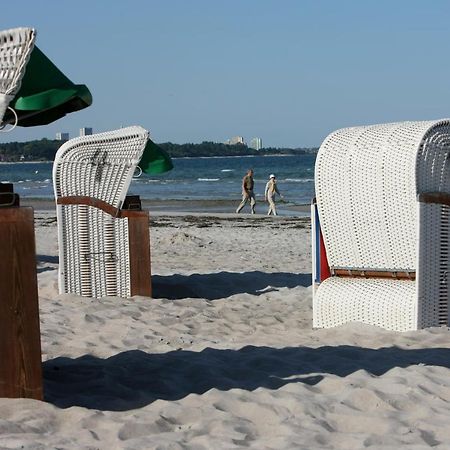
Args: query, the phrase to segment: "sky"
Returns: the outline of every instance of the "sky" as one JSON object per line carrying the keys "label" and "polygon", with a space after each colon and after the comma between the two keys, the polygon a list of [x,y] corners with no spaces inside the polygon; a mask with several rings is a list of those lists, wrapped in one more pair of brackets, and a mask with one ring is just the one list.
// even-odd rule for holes
{"label": "sky", "polygon": [[0,143],[55,137],[56,132],[68,132],[74,138],[82,127],[93,127],[95,133],[131,125],[140,125],[149,130],[154,141],[180,143],[209,141],[222,142],[235,135],[243,136],[247,142],[254,137],[262,138],[264,147],[317,147],[330,132],[341,127],[409,120],[423,120],[450,117],[450,1],[384,0],[222,0],[76,0],[23,0],[1,4],[0,29],[29,26],[37,29],[37,45],[74,83],[87,85],[93,96],[93,105],[46,126],[16,129],[9,133],[0,133]]}

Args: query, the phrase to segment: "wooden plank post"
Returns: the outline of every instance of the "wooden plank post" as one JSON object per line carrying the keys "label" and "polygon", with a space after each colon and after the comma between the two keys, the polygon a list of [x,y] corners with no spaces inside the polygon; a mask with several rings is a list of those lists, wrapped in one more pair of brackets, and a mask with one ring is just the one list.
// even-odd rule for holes
{"label": "wooden plank post", "polygon": [[138,295],[152,297],[151,276],[150,239],[149,230],[149,211],[142,211],[142,204],[139,195],[130,195],[125,198],[124,203],[120,212],[120,217],[128,217],[128,234],[130,262],[130,278],[131,296]]}
{"label": "wooden plank post", "polygon": [[128,221],[129,244],[130,260],[130,272],[131,296],[138,295],[152,297],[151,278],[150,244],[149,229],[149,215],[148,211],[127,211]]}
{"label": "wooden plank post", "polygon": [[[18,398],[22,397],[43,400],[41,350],[37,283],[35,241],[34,232],[34,214],[32,208],[13,206],[1,207],[1,200],[7,196],[1,196],[0,201],[0,356],[0,397]],[[12,204],[11,197],[4,204]]]}

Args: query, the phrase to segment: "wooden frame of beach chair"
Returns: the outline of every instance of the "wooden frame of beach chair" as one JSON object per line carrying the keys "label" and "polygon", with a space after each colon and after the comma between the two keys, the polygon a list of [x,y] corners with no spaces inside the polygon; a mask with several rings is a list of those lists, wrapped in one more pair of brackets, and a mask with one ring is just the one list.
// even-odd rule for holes
{"label": "wooden frame of beach chair", "polygon": [[315,182],[318,214],[331,276],[320,283],[313,293],[313,327],[326,328],[354,321],[399,331],[414,330],[435,326],[449,326],[450,220],[450,119],[436,121],[396,123],[343,129],[330,134],[321,145],[316,161]]}
{"label": "wooden frame of beach chair", "polygon": [[25,72],[26,66],[34,46],[36,35],[36,31],[31,28],[14,28],[16,29],[5,30],[0,32],[0,127],[4,116],[10,102],[14,99],[15,94],[19,91],[21,81]]}
{"label": "wooden frame of beach chair", "polygon": [[149,133],[141,127],[135,126],[114,131],[75,138],[62,145],[56,154],[53,169],[53,178],[57,209],[59,252],[59,293],[72,293],[88,297],[120,296],[125,298],[135,295],[151,296],[150,250],[149,243],[149,212],[123,208],[128,189],[149,137]]}

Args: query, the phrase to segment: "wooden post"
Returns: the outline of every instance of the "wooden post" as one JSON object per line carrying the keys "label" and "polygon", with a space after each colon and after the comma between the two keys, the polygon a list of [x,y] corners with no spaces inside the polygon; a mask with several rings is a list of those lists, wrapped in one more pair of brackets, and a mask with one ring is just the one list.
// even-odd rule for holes
{"label": "wooden post", "polygon": [[0,207],[0,397],[8,397],[12,398],[23,397],[42,400],[43,396],[40,334],[37,284],[33,209],[28,207]]}
{"label": "wooden post", "polygon": [[151,280],[150,242],[149,233],[149,215],[148,211],[131,211],[124,211],[128,219],[129,246],[130,262],[130,272],[131,296],[138,295],[152,297]]}

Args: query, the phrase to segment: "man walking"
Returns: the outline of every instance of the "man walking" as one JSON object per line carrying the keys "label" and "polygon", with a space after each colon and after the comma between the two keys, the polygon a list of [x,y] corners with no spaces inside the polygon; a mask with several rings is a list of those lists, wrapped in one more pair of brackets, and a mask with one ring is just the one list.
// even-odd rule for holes
{"label": "man walking", "polygon": [[250,202],[251,212],[253,214],[255,214],[255,208],[256,202],[254,193],[253,188],[254,190],[253,169],[248,169],[247,174],[243,177],[242,184],[242,200],[237,209],[235,213],[240,213],[240,212],[246,204],[248,202]]}

